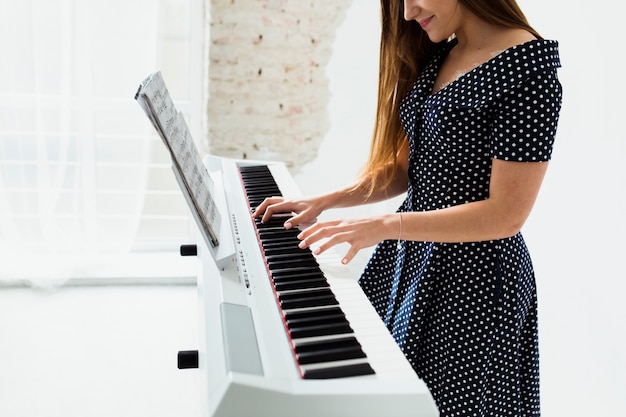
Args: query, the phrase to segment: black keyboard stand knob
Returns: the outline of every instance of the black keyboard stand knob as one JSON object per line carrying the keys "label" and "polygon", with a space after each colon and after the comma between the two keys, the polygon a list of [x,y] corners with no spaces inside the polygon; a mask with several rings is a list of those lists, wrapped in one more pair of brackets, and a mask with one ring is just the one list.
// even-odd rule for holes
{"label": "black keyboard stand knob", "polygon": [[197,256],[197,245],[192,244],[189,244],[185,245],[181,245],[180,248],[180,255],[183,256]]}
{"label": "black keyboard stand knob", "polygon": [[198,352],[197,350],[193,350],[189,351],[178,351],[178,369],[191,369],[198,368],[199,365]]}

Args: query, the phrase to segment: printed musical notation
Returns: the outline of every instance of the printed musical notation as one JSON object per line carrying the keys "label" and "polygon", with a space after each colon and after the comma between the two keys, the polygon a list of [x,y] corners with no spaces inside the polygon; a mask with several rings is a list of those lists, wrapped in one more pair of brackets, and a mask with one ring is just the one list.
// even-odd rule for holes
{"label": "printed musical notation", "polygon": [[187,196],[191,201],[191,209],[196,211],[197,217],[202,224],[198,225],[207,233],[212,246],[220,245],[218,235],[220,228],[221,217],[211,193],[213,186],[211,179],[192,138],[182,113],[177,111],[160,72],[156,72],[147,77],[141,84],[136,94],[135,98],[150,120],[169,151],[173,162],[173,167],[177,175],[183,182]]}

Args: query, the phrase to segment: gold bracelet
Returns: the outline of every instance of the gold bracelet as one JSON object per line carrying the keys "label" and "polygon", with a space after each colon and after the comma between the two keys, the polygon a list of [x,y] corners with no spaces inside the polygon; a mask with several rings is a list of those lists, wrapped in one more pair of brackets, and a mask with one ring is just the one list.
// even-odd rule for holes
{"label": "gold bracelet", "polygon": [[398,239],[396,240],[400,241],[401,240],[402,232],[402,212],[400,212],[399,215],[399,232]]}

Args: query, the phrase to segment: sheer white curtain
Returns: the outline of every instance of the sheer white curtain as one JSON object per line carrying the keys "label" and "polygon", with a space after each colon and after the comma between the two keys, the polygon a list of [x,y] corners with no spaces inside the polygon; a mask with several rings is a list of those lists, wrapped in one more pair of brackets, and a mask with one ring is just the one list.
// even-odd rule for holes
{"label": "sheer white curtain", "polygon": [[[132,96],[144,76],[156,70],[159,52],[157,39],[163,32],[163,3],[176,3],[160,0],[0,0],[0,214],[0,280],[62,280],[90,273],[95,268],[110,268],[103,255],[128,253],[136,245],[141,223],[147,217],[145,204],[154,175],[155,147],[160,146]],[[174,216],[180,224],[184,218]]]}

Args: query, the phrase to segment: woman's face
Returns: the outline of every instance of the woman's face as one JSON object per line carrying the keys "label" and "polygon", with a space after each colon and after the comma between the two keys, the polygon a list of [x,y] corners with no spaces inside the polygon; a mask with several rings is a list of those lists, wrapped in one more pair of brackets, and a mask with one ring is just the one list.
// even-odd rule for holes
{"label": "woman's face", "polygon": [[426,31],[431,41],[436,43],[447,39],[457,31],[461,24],[463,15],[461,6],[458,0],[404,0],[404,17],[406,21],[414,20],[419,23],[422,29]]}

